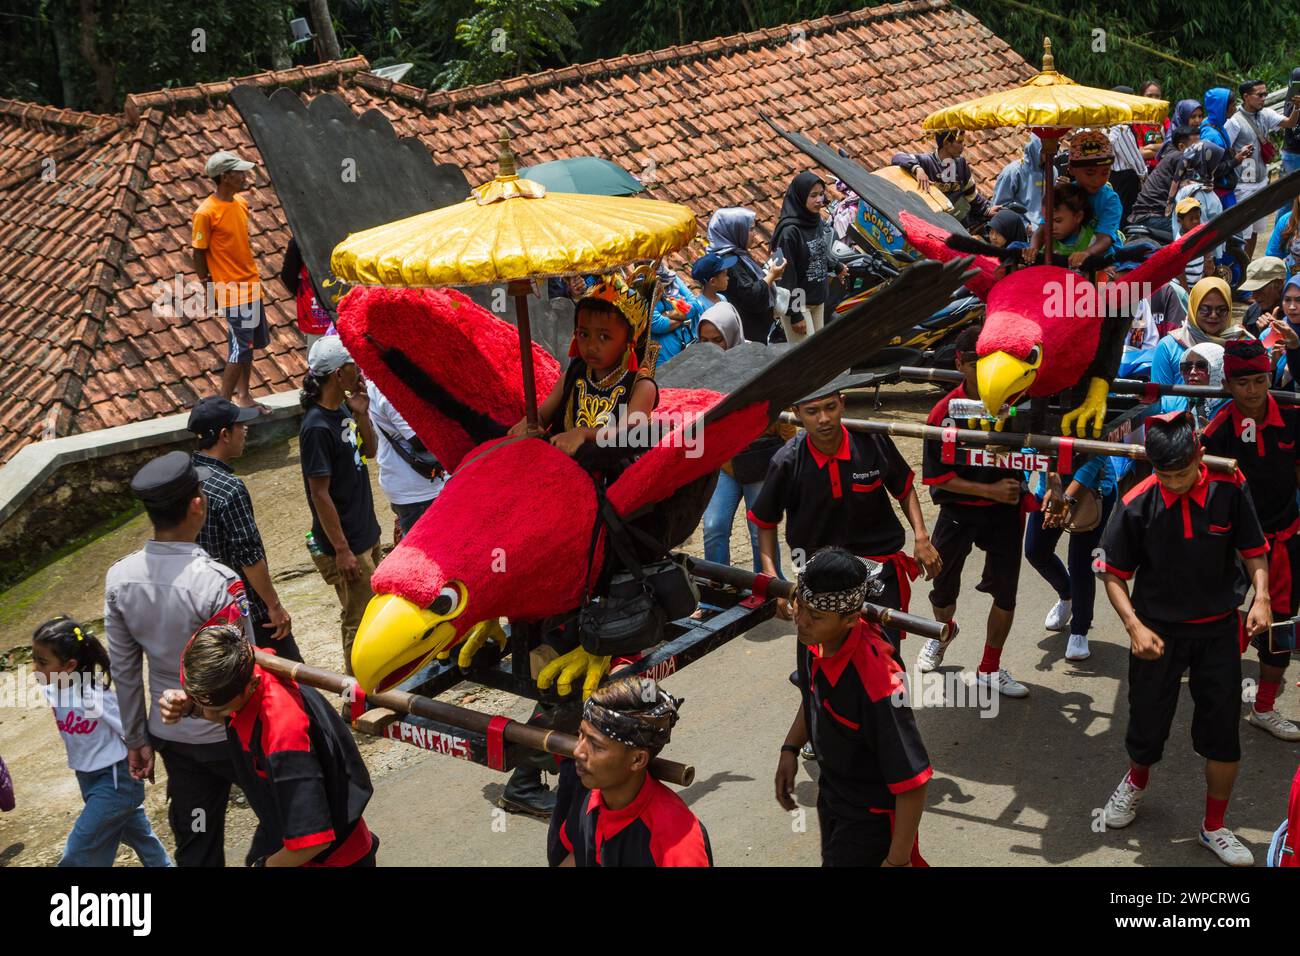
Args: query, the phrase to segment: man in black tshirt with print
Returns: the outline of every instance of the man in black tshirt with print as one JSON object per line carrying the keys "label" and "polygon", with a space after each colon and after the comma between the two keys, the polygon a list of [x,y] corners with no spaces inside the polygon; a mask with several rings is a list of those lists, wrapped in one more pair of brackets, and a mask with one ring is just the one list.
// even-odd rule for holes
{"label": "man in black tshirt with print", "polygon": [[302,395],[304,413],[299,436],[301,467],[312,517],[313,561],[326,582],[335,588],[341,607],[341,626],[345,671],[351,675],[351,650],[355,635],[372,594],[370,580],[380,556],[380,529],[375,513],[366,458],[376,455],[377,444],[368,413],[368,397],[355,363],[337,336],[326,336],[312,345]]}
{"label": "man in black tshirt with print", "polygon": [[862,619],[860,611],[867,589],[866,564],[841,548],[825,548],[814,555],[796,581],[794,598],[797,633],[797,680],[803,701],[782,745],[775,781],[776,801],[789,812],[798,809],[792,795],[801,747],[811,740],[819,761],[817,808],[824,866],[924,866],[917,837],[932,769],[907,699],[902,670],[877,627]]}
{"label": "man in black tshirt with print", "polygon": [[[1300,512],[1295,498],[1300,481],[1296,445],[1300,430],[1300,406],[1279,404],[1269,393],[1272,369],[1268,353],[1256,338],[1225,342],[1224,381],[1233,398],[1208,424],[1201,440],[1207,453],[1236,459],[1246,479],[1269,549],[1268,556],[1271,608],[1276,620],[1287,620],[1300,614]],[[1271,638],[1281,632],[1270,630],[1252,638],[1260,663],[1259,685],[1247,722],[1286,742],[1300,740],[1300,727],[1277,712],[1276,703],[1291,655],[1289,650],[1271,647]]]}
{"label": "man in black tshirt with print", "polygon": [[[1020,473],[962,463],[963,451],[938,441],[925,440],[923,455],[923,483],[931,488],[932,499],[940,508],[932,541],[943,564],[930,594],[934,618],[947,623],[955,616],[963,568],[973,546],[985,552],[984,572],[978,590],[990,594],[993,598],[987,621],[986,641],[975,679],[1006,697],[1024,698],[1029,688],[1014,679],[1001,663],[1001,654],[1013,623],[1021,562],[1024,515],[1020,504],[1025,494]],[[965,426],[949,412],[952,401],[979,398],[976,374],[976,347],[982,326],[973,326],[963,331],[957,339],[955,364],[966,380],[937,403],[926,422],[932,426]],[[925,641],[918,659],[918,669],[924,673],[938,669],[949,645],[933,639]]]}
{"label": "man in black tshirt with print", "polygon": [[[927,580],[939,572],[939,557],[931,543],[914,485],[914,474],[888,436],[850,432],[841,424],[845,406],[842,393],[835,388],[802,400],[794,409],[805,432],[792,438],[774,456],[748,518],[759,528],[760,559],[764,574],[777,576],[777,528],[783,514],[786,520],[786,540],[797,570],[819,549],[832,546],[841,547],[858,556],[890,566],[883,577],[885,588],[876,603],[905,612],[909,609],[910,585],[924,567]],[[904,553],[905,533],[889,498],[897,499],[914,532],[914,550],[911,556]],[[885,634],[897,651],[902,635],[896,628],[885,628]],[[778,617],[792,619],[787,602],[778,598]]]}
{"label": "man in black tshirt with print", "polygon": [[1243,562],[1255,592],[1245,629],[1250,635],[1266,632],[1271,624],[1267,554],[1268,548],[1242,475],[1208,472],[1190,413],[1179,411],[1146,419],[1146,451],[1155,473],[1131,489],[1114,511],[1103,536],[1099,570],[1108,595],[1130,637],[1127,748],[1131,767],[1104,807],[1104,824],[1111,828],[1124,828],[1134,820],[1149,783],[1150,768],[1161,759],[1178,701],[1183,673],[1187,672],[1194,709],[1191,731],[1195,751],[1206,760],[1207,797],[1199,841],[1229,866],[1252,866],[1254,857],[1223,822],[1240,762],[1241,629],[1237,558]]}

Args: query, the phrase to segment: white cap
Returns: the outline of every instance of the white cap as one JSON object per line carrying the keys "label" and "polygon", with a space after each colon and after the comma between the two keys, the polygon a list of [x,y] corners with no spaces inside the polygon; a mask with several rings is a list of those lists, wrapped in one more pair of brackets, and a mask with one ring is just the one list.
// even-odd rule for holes
{"label": "white cap", "polygon": [[308,357],[308,366],[310,373],[318,377],[330,374],[354,361],[338,335],[328,335],[316,341],[311,348]]}
{"label": "white cap", "polygon": [[209,178],[218,178],[227,172],[236,171],[247,171],[255,168],[253,163],[242,159],[233,152],[223,150],[215,153],[208,159],[205,165],[205,175]]}

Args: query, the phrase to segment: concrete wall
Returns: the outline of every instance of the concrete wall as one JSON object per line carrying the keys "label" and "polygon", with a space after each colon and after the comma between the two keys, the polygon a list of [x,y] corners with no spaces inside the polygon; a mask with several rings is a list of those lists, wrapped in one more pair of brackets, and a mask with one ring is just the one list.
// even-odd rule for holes
{"label": "concrete wall", "polygon": [[[0,590],[27,575],[51,555],[116,516],[135,510],[138,504],[129,487],[132,476],[146,461],[172,450],[192,451],[194,436],[186,429],[189,412],[94,432],[25,445],[0,471]],[[248,430],[249,446],[281,441],[297,433],[301,415],[296,389],[260,399],[273,411]]]}

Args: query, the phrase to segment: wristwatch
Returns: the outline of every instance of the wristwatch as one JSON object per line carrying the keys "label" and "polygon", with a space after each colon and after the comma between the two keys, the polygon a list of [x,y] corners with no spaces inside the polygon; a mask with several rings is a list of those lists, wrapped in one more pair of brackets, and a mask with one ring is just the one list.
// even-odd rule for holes
{"label": "wristwatch", "polygon": [[783,744],[780,749],[782,753],[789,753],[798,756],[801,749],[800,747],[792,744]]}

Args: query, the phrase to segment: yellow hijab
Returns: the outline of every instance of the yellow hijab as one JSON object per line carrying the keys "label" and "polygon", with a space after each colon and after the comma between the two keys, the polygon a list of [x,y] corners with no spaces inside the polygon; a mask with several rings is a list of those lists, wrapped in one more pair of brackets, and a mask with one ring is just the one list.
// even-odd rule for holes
{"label": "yellow hijab", "polygon": [[[1216,276],[1202,278],[1194,285],[1189,294],[1188,310],[1188,323],[1194,328],[1191,332],[1192,344],[1199,342],[1209,342],[1220,344],[1224,341],[1240,337],[1242,332],[1240,318],[1232,309],[1232,294],[1227,282]],[[1218,292],[1229,309],[1228,323],[1220,335],[1215,336],[1201,330],[1197,318],[1198,310],[1201,302],[1210,291]]]}

